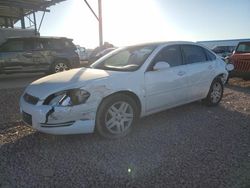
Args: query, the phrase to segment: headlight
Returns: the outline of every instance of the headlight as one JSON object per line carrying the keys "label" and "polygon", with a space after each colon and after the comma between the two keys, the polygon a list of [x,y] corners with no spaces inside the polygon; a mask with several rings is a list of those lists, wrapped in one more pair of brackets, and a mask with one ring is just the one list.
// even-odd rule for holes
{"label": "headlight", "polygon": [[80,89],[72,89],[68,90],[60,92],[53,94],[46,98],[45,102],[44,100],[44,105],[59,106],[71,106],[85,103],[87,99],[88,99],[90,95],[87,91]]}

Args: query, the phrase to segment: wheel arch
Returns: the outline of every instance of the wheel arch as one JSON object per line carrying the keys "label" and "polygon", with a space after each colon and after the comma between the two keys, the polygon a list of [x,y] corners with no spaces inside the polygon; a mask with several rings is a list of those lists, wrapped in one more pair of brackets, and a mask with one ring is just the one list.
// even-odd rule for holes
{"label": "wheel arch", "polygon": [[217,75],[214,79],[218,79],[217,78],[221,79],[222,83],[225,84],[227,80],[228,75],[224,73],[221,73]]}
{"label": "wheel arch", "polygon": [[133,99],[135,102],[138,108],[138,116],[140,116],[141,115],[142,107],[141,101],[139,97],[134,92],[127,90],[120,90],[122,91],[117,91],[104,97],[99,104],[97,110],[98,111],[100,107],[104,100],[115,95],[117,95],[122,94],[127,96]]}
{"label": "wheel arch", "polygon": [[54,72],[54,67],[56,63],[61,62],[65,62],[68,66],[70,70],[72,68],[72,64],[70,62],[67,58],[59,57],[55,57],[51,62],[48,69],[47,73],[49,74],[53,74]]}
{"label": "wheel arch", "polygon": [[52,64],[54,64],[58,62],[62,61],[66,63],[70,66],[71,66],[71,65],[70,61],[66,58],[62,57],[57,57],[53,60]]}

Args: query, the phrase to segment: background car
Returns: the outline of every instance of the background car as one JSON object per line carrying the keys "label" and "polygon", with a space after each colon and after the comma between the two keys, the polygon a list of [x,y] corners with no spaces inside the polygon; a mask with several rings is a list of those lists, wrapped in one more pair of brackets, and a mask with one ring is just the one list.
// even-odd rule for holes
{"label": "background car", "polygon": [[0,73],[6,73],[29,72],[39,72],[54,73],[71,69],[72,68],[79,67],[80,63],[78,54],[76,52],[76,48],[71,39],[66,38],[46,37],[25,37],[23,38],[10,38],[4,43],[0,47]]}
{"label": "background car", "polygon": [[199,100],[203,100],[208,106],[214,106],[219,103],[223,95],[223,87],[228,75],[226,63],[209,50],[194,43],[188,42],[168,42],[166,43],[157,43],[138,45],[128,47],[120,48],[116,50],[95,62],[90,68],[86,68],[76,69],[48,76],[38,80],[29,85],[26,89],[20,100],[20,106],[22,113],[24,122],[30,125],[34,128],[42,132],[54,134],[68,134],[91,133],[95,130],[104,137],[113,138],[118,138],[127,135],[131,130],[136,119],[141,117],[177,106]]}
{"label": "background car", "polygon": [[110,52],[111,52],[116,49],[118,48],[111,47],[113,48],[108,48],[101,51],[93,56],[91,56],[88,58],[88,62],[85,67],[88,67],[96,61],[102,57]]}
{"label": "background car", "polygon": [[228,62],[233,64],[235,68],[234,69],[231,73],[230,71],[230,77],[240,77],[247,80],[250,79],[250,41],[248,42],[240,42],[237,47],[234,53],[230,56],[227,59]]}
{"label": "background car", "polygon": [[211,50],[214,52],[218,55],[224,58],[230,55],[231,55],[234,50],[236,46],[216,46]]}

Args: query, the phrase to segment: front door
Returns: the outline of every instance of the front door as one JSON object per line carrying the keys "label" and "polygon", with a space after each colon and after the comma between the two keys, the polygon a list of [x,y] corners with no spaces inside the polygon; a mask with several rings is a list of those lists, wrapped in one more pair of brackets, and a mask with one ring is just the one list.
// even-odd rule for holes
{"label": "front door", "polygon": [[[182,104],[186,102],[187,85],[186,72],[186,65],[183,66],[181,53],[179,45],[174,45],[170,46],[164,48],[157,54],[149,68],[145,74],[145,79],[146,101],[146,113],[148,114],[156,112],[165,109]],[[165,69],[159,70],[154,70],[154,65],[160,61],[166,62],[171,66]]]}

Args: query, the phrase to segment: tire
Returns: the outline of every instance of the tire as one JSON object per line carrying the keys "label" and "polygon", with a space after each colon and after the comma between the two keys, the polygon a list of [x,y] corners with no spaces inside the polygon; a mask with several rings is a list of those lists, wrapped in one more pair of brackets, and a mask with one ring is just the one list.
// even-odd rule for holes
{"label": "tire", "polygon": [[137,105],[135,101],[130,97],[124,94],[115,94],[105,99],[101,104],[97,112],[96,121],[96,131],[102,136],[106,138],[114,139],[123,137],[130,133],[132,129],[134,123],[137,119],[139,114]]}
{"label": "tire", "polygon": [[51,73],[56,73],[69,70],[71,68],[69,64],[66,60],[58,60],[54,62],[51,67],[50,70]]}
{"label": "tire", "polygon": [[214,106],[218,105],[222,98],[224,90],[224,87],[222,82],[220,78],[215,78],[212,83],[211,85],[207,96],[204,100],[205,104],[208,106]]}

